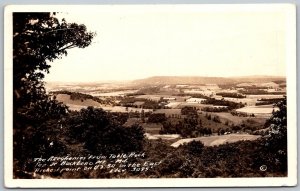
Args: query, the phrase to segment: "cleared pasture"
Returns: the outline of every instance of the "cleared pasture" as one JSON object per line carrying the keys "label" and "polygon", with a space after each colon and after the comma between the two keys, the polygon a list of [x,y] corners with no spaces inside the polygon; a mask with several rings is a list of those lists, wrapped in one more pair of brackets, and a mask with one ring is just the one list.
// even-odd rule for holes
{"label": "cleared pasture", "polygon": [[213,136],[205,137],[191,138],[178,140],[178,141],[170,145],[173,147],[178,147],[183,144],[186,143],[190,142],[194,140],[196,141],[200,141],[206,146],[215,146],[228,143],[231,143],[243,140],[255,140],[262,136],[258,135],[240,134],[227,134],[229,135]]}
{"label": "cleared pasture", "polygon": [[275,95],[267,94],[263,94],[261,95],[247,95],[247,98],[255,98],[259,99],[263,98],[267,99],[270,98],[268,99],[273,98],[282,98],[285,96],[283,95]]}
{"label": "cleared pasture", "polygon": [[158,134],[153,134],[145,133],[145,137],[150,140],[158,140],[156,139],[170,140],[177,139],[181,137],[179,134],[162,134],[164,135]]}
{"label": "cleared pasture", "polygon": [[79,106],[87,106],[85,107],[89,106],[100,107],[101,105],[101,104],[91,99],[87,99],[83,100],[78,99],[74,100],[70,99],[70,95],[64,94],[60,94],[56,95],[56,100],[59,100],[57,101],[62,102],[67,105],[70,106],[74,107]]}
{"label": "cleared pasture", "polygon": [[[239,124],[245,120],[249,118],[250,117],[246,117],[234,116],[230,113],[226,112],[214,112],[213,115],[219,116],[221,120],[221,122],[226,123],[224,122],[228,121],[236,125]],[[207,113],[209,114],[208,111]]]}
{"label": "cleared pasture", "polygon": [[166,107],[172,108],[176,108],[183,102],[171,102],[167,104]]}
{"label": "cleared pasture", "polygon": [[241,108],[236,110],[238,112],[242,112],[250,114],[272,114],[273,110],[275,111],[279,109],[278,108],[273,106],[274,105],[263,105],[259,106],[249,106]]}
{"label": "cleared pasture", "polygon": [[216,112],[212,114],[218,116],[219,116],[222,123],[225,123],[227,120],[230,124],[231,123],[235,125],[238,125],[242,123],[248,119],[255,121],[258,123],[262,124],[262,127],[265,122],[266,122],[266,118],[264,117],[246,117],[238,116],[234,116],[230,113],[226,112]]}
{"label": "cleared pasture", "polygon": [[66,104],[69,108],[70,110],[75,111],[79,111],[84,108],[87,108],[88,106],[81,105],[67,104]]}

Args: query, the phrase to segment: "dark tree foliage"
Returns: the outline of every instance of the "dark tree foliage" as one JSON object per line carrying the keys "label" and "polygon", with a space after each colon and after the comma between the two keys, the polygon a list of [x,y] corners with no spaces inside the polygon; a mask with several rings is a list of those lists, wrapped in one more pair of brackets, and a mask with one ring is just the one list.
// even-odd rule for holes
{"label": "dark tree foliage", "polygon": [[220,93],[216,93],[216,95],[219,95],[223,97],[239,98],[246,98],[246,96],[238,93],[223,92],[218,92]]}
{"label": "dark tree foliage", "polygon": [[183,115],[198,116],[197,110],[195,108],[187,106],[183,107],[181,110],[181,114]]}
{"label": "dark tree foliage", "polygon": [[148,118],[148,123],[163,123],[167,119],[165,114],[163,113],[155,113],[151,114]]}
{"label": "dark tree foliage", "polygon": [[67,54],[67,50],[74,47],[85,48],[90,44],[95,34],[87,31],[85,25],[79,25],[75,23],[68,23],[64,20],[61,22],[54,17],[55,13],[13,13],[13,125],[14,133],[13,137],[14,149],[14,172],[27,172],[31,166],[26,163],[34,157],[44,156],[48,154],[56,154],[60,151],[63,151],[63,147],[59,140],[52,141],[51,145],[55,143],[57,150],[49,149],[49,141],[52,134],[46,131],[53,127],[49,121],[55,121],[55,123],[63,116],[67,115],[67,107],[61,104],[56,100],[49,97],[46,93],[43,80],[45,72],[49,74],[50,62]]}
{"label": "dark tree foliage", "polygon": [[267,150],[273,154],[274,154],[276,162],[277,162],[278,166],[282,172],[286,172],[287,170],[287,107],[286,102],[287,104],[286,97],[285,98],[285,99],[275,104],[279,109],[278,111],[273,112],[272,116],[271,117],[266,123],[266,124],[270,129],[266,144],[265,145]]}
{"label": "dark tree foliage", "polygon": [[202,104],[210,104],[223,106],[227,106],[227,107],[229,110],[236,109],[246,106],[244,104],[240,102],[241,103],[238,103],[222,99],[223,100],[218,100],[214,98],[208,98],[202,102],[204,103]]}
{"label": "dark tree foliage", "polygon": [[193,94],[189,93],[177,93],[179,94],[174,94],[174,96],[190,96],[194,98],[200,98],[207,99],[210,97],[203,94],[195,93],[197,94],[191,93]]}
{"label": "dark tree foliage", "polygon": [[[261,95],[265,94],[272,95],[283,95],[286,93],[282,92],[269,92],[265,90],[261,87],[257,88],[257,87],[252,88],[250,87],[245,87],[245,90],[239,90],[239,93],[249,95]],[[267,87],[264,88],[267,89]]]}
{"label": "dark tree foliage", "polygon": [[285,98],[272,98],[268,99],[261,99],[257,100],[260,101],[255,104],[256,105],[263,105],[276,104],[284,99]]}
{"label": "dark tree foliage", "polygon": [[175,124],[173,124],[169,121],[166,121],[162,123],[163,126],[161,130],[160,129],[160,134],[181,134],[183,129],[183,123],[180,121]]}
{"label": "dark tree foliage", "polygon": [[[58,116],[65,113],[66,107],[62,105],[58,104],[56,100],[51,99],[46,95],[43,81],[44,75],[43,71],[48,73],[50,67],[49,62],[62,57],[63,55],[67,55],[67,49],[76,47],[83,48],[89,45],[94,35],[94,33],[87,32],[85,25],[79,25],[75,23],[68,23],[64,20],[61,22],[54,17],[54,13],[13,13],[13,84],[14,118],[14,128],[22,128],[19,126],[25,126],[22,119],[27,118],[29,113],[39,114],[38,118],[43,118],[52,115]],[[36,119],[37,115],[32,117]]]}
{"label": "dark tree foliage", "polygon": [[87,150],[91,153],[112,154],[115,153],[125,153],[133,151],[143,151],[144,131],[141,126],[135,125],[126,128],[122,126],[122,123],[118,119],[118,117],[101,109],[96,109],[92,107],[88,107],[87,109],[83,109],[79,112],[74,113],[68,120],[67,124],[71,137],[76,140],[84,144],[86,150]]}
{"label": "dark tree foliage", "polygon": [[119,104],[125,107],[136,107],[137,109],[137,105],[134,104],[134,102],[145,102],[140,106],[143,107],[145,109],[160,109],[164,108],[164,105],[159,102],[147,99],[141,98],[139,98],[127,96],[123,98],[122,99]]}
{"label": "dark tree foliage", "polygon": [[70,99],[73,100],[79,100],[83,101],[89,99],[90,99],[97,102],[101,104],[111,104],[113,103],[109,100],[103,100],[97,97],[95,97],[91,95],[77,92],[73,92],[64,90],[60,91],[52,91],[48,93],[51,94],[52,94],[56,96],[59,94],[65,94],[70,95]]}
{"label": "dark tree foliage", "polygon": [[204,107],[200,110],[207,112],[228,112],[228,108],[226,107]]}
{"label": "dark tree foliage", "polygon": [[68,23],[64,20],[61,22],[50,13],[13,13],[13,79],[14,83],[13,87],[14,91],[14,104],[17,109],[28,108],[32,107],[32,103],[36,102],[37,98],[44,100],[44,94],[45,92],[42,80],[44,77],[44,72],[49,73],[50,64],[48,63],[56,59],[58,59],[67,54],[67,50],[75,47],[84,48],[91,44],[92,39],[95,34],[87,31],[85,25],[79,25],[75,23]]}
{"label": "dark tree foliage", "polygon": [[193,156],[200,156],[203,150],[204,146],[204,144],[200,141],[196,141],[194,140],[182,146],[184,150],[185,148],[189,154]]}

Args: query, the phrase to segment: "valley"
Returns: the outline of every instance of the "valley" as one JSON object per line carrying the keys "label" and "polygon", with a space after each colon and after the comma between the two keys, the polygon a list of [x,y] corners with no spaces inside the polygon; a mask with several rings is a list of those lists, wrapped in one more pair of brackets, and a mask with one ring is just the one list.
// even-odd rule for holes
{"label": "valley", "polygon": [[168,142],[169,145],[177,147],[192,140],[201,140],[205,145],[209,146],[222,144],[244,140],[254,140],[262,136],[266,135],[268,131],[260,131],[266,128],[265,124],[267,120],[278,108],[273,105],[283,99],[286,94],[286,85],[285,78],[281,77],[266,77],[262,76],[234,78],[190,77],[178,77],[154,77],[123,83],[50,83],[46,84],[47,92],[55,99],[67,105],[70,111],[78,111],[84,108],[91,106],[95,108],[101,108],[105,111],[113,113],[122,113],[126,115],[127,121],[122,125],[127,126],[135,124],[142,126],[145,132],[145,137],[150,140],[157,139]]}

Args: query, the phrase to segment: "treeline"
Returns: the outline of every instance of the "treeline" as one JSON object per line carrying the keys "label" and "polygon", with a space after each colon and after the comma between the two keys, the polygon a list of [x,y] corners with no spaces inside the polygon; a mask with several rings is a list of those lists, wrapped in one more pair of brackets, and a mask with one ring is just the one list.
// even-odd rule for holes
{"label": "treeline", "polygon": [[199,98],[206,99],[210,97],[207,96],[202,94],[196,93],[197,94],[185,93],[177,93],[179,94],[174,94],[174,96],[190,96],[194,98]]}
{"label": "treeline", "polygon": [[197,109],[194,108],[189,106],[184,106],[186,107],[181,108],[181,114],[184,115],[194,116],[198,116]]}
{"label": "treeline", "polygon": [[239,88],[243,88],[249,90],[256,90],[261,89],[262,90],[269,89],[269,87],[263,86],[258,86],[260,87],[253,85],[251,86],[236,86]]}
{"label": "treeline", "polygon": [[85,100],[90,99],[97,102],[101,104],[113,104],[113,102],[109,100],[103,100],[99,98],[95,97],[91,95],[77,92],[72,92],[64,90],[60,91],[53,91],[48,93],[52,94],[51,93],[55,95],[61,94],[65,94],[70,95],[70,99],[73,100],[81,100],[82,103]]}
{"label": "treeline", "polygon": [[90,94],[85,94],[77,92],[71,92],[66,90],[63,90],[59,91],[52,91],[48,93],[56,95],[61,94],[65,94],[70,95],[70,99],[73,100],[79,100],[83,99],[84,100],[89,99],[93,99],[93,96],[89,95]]}
{"label": "treeline", "polygon": [[223,97],[239,98],[246,98],[246,96],[238,93],[224,92],[218,92],[220,93],[216,93],[216,95],[219,95]]}
{"label": "treeline", "polygon": [[228,108],[228,110],[237,109],[245,106],[245,104],[241,103],[242,102],[238,103],[226,100],[220,100],[213,98],[208,98],[201,103],[206,104],[210,104],[214,105],[227,106]]}
{"label": "treeline", "polygon": [[217,133],[219,134],[217,135],[222,135],[226,133],[237,133],[242,132],[250,134],[259,135],[266,135],[265,126],[258,122],[252,119],[245,119],[247,120],[243,120],[240,124],[229,124],[228,120],[224,123],[229,127],[225,128],[218,128]]}
{"label": "treeline", "polygon": [[165,114],[163,113],[153,113],[149,115],[148,119],[148,123],[162,123],[166,121],[167,119]]}
{"label": "treeline", "polygon": [[[163,109],[165,105],[165,102],[161,101],[159,101],[159,102],[143,98],[128,97],[126,96],[120,101],[118,105],[120,105],[126,107],[143,107],[145,109]],[[144,102],[140,105],[135,105],[135,102]]]}
{"label": "treeline", "polygon": [[253,114],[251,114],[243,112],[238,112],[234,110],[230,111],[231,115],[235,116],[244,117],[255,117],[255,115]]}
{"label": "treeline", "polygon": [[211,114],[206,113],[205,116],[208,120],[211,120],[218,123],[221,123],[220,117],[216,115],[212,116]]}
{"label": "treeline", "polygon": [[173,121],[173,123],[169,121],[164,122],[163,125],[162,129],[160,130],[160,134],[179,134],[183,137],[185,138],[189,137],[190,138],[194,138],[200,136],[205,136],[205,135],[209,136],[213,133],[211,128],[203,127],[202,125],[202,121],[194,118],[185,118],[182,120],[180,120],[175,123]]}
{"label": "treeline", "polygon": [[263,94],[272,95],[285,95],[285,92],[269,92],[265,90],[261,89],[245,89],[243,90],[239,90],[239,94],[240,93],[248,95],[265,95]]}
{"label": "treeline", "polygon": [[268,99],[261,99],[257,100],[260,101],[255,104],[256,105],[266,105],[275,104],[283,100],[285,98],[272,98]]}
{"label": "treeline", "polygon": [[[165,118],[165,121],[161,124],[163,124],[163,126],[160,132],[160,134],[179,134],[183,137],[190,137],[194,138],[195,137],[208,135],[209,137],[213,133],[212,129],[208,127],[204,127],[201,120],[198,115],[197,109],[190,107],[186,106],[181,109],[181,113],[184,117],[175,121],[171,120],[167,121]],[[210,114],[206,114],[206,118],[213,121],[217,123],[221,123],[219,116],[211,116]]]}
{"label": "treeline", "polygon": [[[242,102],[238,103],[227,100],[222,99],[220,100],[206,96],[202,94],[188,94],[184,93],[182,94],[176,94],[176,96],[191,96],[195,98],[201,98],[206,99],[201,102],[203,104],[209,104],[223,106],[227,106],[227,108],[228,110],[237,109],[245,106],[245,104],[241,103]],[[205,108],[204,111],[206,110],[210,110],[207,108]],[[215,110],[218,112],[218,109]],[[219,109],[222,110],[224,109]]]}
{"label": "treeline", "polygon": [[226,107],[204,107],[200,109],[202,110],[200,111],[211,112],[227,112],[229,109]]}

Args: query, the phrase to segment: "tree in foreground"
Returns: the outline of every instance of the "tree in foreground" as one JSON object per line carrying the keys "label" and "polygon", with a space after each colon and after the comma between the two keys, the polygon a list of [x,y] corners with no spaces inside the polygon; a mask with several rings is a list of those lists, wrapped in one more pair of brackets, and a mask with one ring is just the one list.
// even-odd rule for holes
{"label": "tree in foreground", "polygon": [[282,172],[287,172],[287,151],[288,153],[287,146],[287,101],[285,96],[285,99],[275,104],[279,109],[279,110],[273,112],[271,118],[267,121],[267,125],[268,123],[270,129],[269,136],[267,139],[266,147],[270,153],[271,152],[274,156],[276,165],[278,169]]}
{"label": "tree in foreground", "polygon": [[144,138],[144,131],[142,127],[138,125],[133,125],[130,127],[126,127],[122,126],[118,117],[111,113],[104,111],[104,110],[91,107],[86,108],[88,109],[83,109],[79,112],[70,115],[67,124],[69,132],[71,139],[78,140],[79,143],[82,143],[87,151],[92,154],[100,153],[104,155],[124,153],[133,152],[138,152],[143,150]]}
{"label": "tree in foreground", "polygon": [[[43,78],[45,73],[49,73],[49,63],[56,59],[58,59],[67,54],[67,50],[75,47],[84,48],[90,45],[95,34],[87,31],[85,25],[79,25],[75,23],[68,23],[64,20],[60,21],[55,17],[55,13],[13,13],[13,133],[14,172],[24,172],[32,170],[32,165],[29,165],[33,157],[39,157],[46,154],[57,154],[61,152],[63,147],[56,148],[52,147],[53,142],[51,133],[55,133],[55,131],[50,129],[56,127],[53,122],[58,121],[62,116],[67,114],[67,107],[59,103],[47,95],[44,86]],[[19,177],[25,177],[22,175],[16,175]],[[57,145],[61,145],[57,141]]]}

